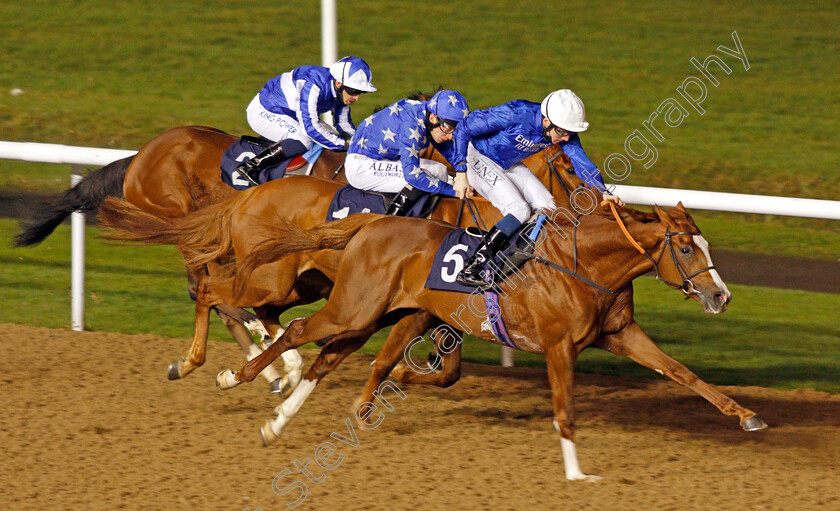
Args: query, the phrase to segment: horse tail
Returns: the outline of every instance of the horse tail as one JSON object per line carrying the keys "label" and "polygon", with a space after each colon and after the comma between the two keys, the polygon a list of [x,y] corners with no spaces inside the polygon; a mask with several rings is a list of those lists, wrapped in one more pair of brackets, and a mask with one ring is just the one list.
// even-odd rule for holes
{"label": "horse tail", "polygon": [[380,219],[381,215],[366,213],[352,215],[343,219],[322,224],[306,230],[291,222],[284,220],[275,221],[270,225],[265,223],[261,224],[266,240],[258,244],[243,259],[238,267],[233,283],[234,296],[241,297],[244,293],[246,284],[250,276],[258,267],[278,260],[297,252],[329,249],[342,250],[362,228],[374,221]]}
{"label": "horse tail", "polygon": [[234,214],[250,194],[239,194],[232,199],[216,204],[205,207],[189,214],[177,222],[178,243],[184,250],[185,263],[192,268],[200,268],[212,262],[221,262],[231,259],[234,255],[234,250],[232,234],[232,225]]}
{"label": "horse tail", "polygon": [[45,202],[41,209],[35,214],[23,231],[14,238],[13,245],[17,247],[33,246],[39,243],[47,237],[74,211],[88,212],[97,211],[107,197],[123,198],[123,185],[128,167],[134,157],[134,155],[118,160],[93,171],[75,186],[61,194]]}
{"label": "horse tail", "polygon": [[100,213],[100,223],[109,231],[100,237],[110,240],[136,242],[148,245],[159,245],[168,244],[175,245],[182,249],[186,265],[195,269],[234,253],[231,235],[231,210],[240,202],[240,196],[228,201],[206,207],[175,220],[168,219],[143,211],[129,203],[111,198],[107,199]]}
{"label": "horse tail", "polygon": [[149,245],[176,244],[177,239],[173,233],[175,225],[173,220],[148,213],[125,201],[114,198],[107,198],[101,208],[99,215],[99,222],[105,230],[99,237],[107,240],[133,242]]}

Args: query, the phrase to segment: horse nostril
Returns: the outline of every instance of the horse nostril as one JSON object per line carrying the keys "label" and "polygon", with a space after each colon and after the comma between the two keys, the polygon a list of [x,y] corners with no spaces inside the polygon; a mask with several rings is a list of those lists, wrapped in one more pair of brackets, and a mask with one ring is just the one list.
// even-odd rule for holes
{"label": "horse nostril", "polygon": [[731,294],[727,293],[716,293],[714,296],[716,303],[721,304],[727,304],[730,302],[731,298]]}

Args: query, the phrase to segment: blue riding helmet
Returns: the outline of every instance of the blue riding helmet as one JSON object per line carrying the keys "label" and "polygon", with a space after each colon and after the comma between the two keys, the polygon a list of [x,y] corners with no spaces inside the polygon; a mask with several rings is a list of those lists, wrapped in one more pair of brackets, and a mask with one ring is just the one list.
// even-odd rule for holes
{"label": "blue riding helmet", "polygon": [[446,124],[453,128],[460,122],[464,120],[469,112],[469,108],[466,100],[459,92],[451,90],[441,90],[435,94],[426,106],[427,111],[434,114],[439,118],[441,122],[445,121]]}
{"label": "blue riding helmet", "polygon": [[341,59],[337,62],[329,67],[330,73],[333,78],[339,82],[341,82],[343,87],[357,90],[363,92],[374,92],[378,89],[371,83],[372,75],[369,65],[362,59],[357,57],[348,56]]}

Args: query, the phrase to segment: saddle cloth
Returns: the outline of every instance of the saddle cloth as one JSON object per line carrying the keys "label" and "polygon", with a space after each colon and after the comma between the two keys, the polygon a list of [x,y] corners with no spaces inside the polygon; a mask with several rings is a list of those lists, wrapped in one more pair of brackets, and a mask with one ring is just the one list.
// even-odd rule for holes
{"label": "saddle cloth", "polygon": [[[472,286],[466,286],[456,282],[456,278],[469,259],[481,245],[482,239],[473,228],[469,229],[454,229],[444,238],[435,255],[429,274],[425,283],[425,288],[431,289],[469,293],[474,292],[476,288]],[[513,254],[513,250],[509,248],[497,254],[494,261],[485,263],[484,267],[486,271],[494,272],[501,277],[510,273],[521,266],[527,260],[520,256]],[[533,243],[529,237],[532,231],[537,226],[537,222],[531,222],[524,225],[510,238],[517,248],[530,252],[533,250]]]}
{"label": "saddle cloth", "polygon": [[[385,214],[396,194],[390,193],[368,192],[346,185],[337,191],[332,200],[327,213],[326,222],[340,219],[356,213],[368,213]],[[429,193],[421,197],[408,212],[406,216],[415,217],[425,217],[430,213],[436,202]]]}
{"label": "saddle cloth", "polygon": [[[271,140],[261,137],[242,136],[233,143],[223,154],[220,165],[222,182],[238,190],[244,190],[252,186],[248,181],[234,172],[241,163],[257,155],[273,143]],[[314,163],[324,148],[315,143],[310,150],[303,154],[280,162],[273,166],[263,169],[260,173],[259,178],[260,184],[283,177],[287,174],[303,168],[310,162]]]}

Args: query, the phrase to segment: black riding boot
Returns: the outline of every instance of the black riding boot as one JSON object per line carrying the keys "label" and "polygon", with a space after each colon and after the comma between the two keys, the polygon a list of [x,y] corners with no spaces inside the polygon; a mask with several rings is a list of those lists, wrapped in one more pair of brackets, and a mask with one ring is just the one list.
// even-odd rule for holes
{"label": "black riding boot", "polygon": [[246,179],[254,186],[259,185],[259,175],[262,170],[272,165],[285,159],[286,155],[280,141],[273,144],[257,155],[239,165],[235,170],[238,174]]}
{"label": "black riding boot", "polygon": [[494,258],[496,254],[506,246],[508,242],[508,236],[494,225],[489,232],[485,235],[484,242],[475,253],[467,262],[465,266],[457,276],[456,281],[462,285],[473,286],[484,286],[492,284],[493,278],[492,274],[490,280],[485,280],[482,275],[484,263]]}
{"label": "black riding boot", "polygon": [[393,200],[386,213],[387,215],[400,216],[405,216],[414,205],[426,192],[407,184]]}

